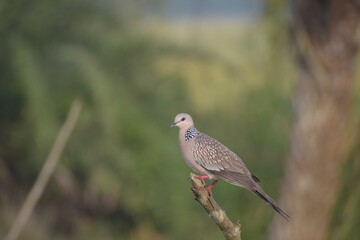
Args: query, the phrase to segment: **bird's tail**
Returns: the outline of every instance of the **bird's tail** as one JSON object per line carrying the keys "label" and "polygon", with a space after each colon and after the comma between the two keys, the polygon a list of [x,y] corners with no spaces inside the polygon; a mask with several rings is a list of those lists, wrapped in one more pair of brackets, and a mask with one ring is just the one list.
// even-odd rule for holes
{"label": "bird's tail", "polygon": [[289,221],[290,220],[290,216],[281,209],[280,208],[272,198],[267,194],[258,186],[255,187],[251,190],[262,199],[284,218]]}

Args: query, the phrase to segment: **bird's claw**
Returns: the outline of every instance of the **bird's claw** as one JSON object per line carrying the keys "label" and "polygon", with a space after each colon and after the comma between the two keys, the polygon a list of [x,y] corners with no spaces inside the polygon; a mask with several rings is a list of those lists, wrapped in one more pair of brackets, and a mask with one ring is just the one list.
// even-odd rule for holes
{"label": "bird's claw", "polygon": [[195,178],[202,179],[202,180],[205,179],[209,179],[209,176],[205,175],[194,175]]}

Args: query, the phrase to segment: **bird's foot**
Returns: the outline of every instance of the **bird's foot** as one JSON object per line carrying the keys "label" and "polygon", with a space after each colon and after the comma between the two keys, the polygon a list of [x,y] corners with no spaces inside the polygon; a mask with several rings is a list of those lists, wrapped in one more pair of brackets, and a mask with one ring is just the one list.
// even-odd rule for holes
{"label": "bird's foot", "polygon": [[209,176],[205,175],[194,175],[194,177],[200,179],[205,186],[205,182],[204,179],[209,179]]}
{"label": "bird's foot", "polygon": [[205,175],[194,175],[195,178],[202,179],[202,180],[205,179],[209,179],[209,176]]}
{"label": "bird's foot", "polygon": [[209,193],[209,195],[212,195],[212,189],[216,184],[218,181],[219,180],[213,180],[211,184],[207,187],[206,188],[206,189]]}

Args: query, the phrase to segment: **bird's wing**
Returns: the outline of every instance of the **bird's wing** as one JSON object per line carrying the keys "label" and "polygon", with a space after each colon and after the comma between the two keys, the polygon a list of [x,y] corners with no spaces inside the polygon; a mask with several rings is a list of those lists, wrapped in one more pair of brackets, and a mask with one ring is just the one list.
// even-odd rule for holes
{"label": "bird's wing", "polygon": [[209,172],[215,176],[228,182],[239,186],[248,187],[253,184],[251,174],[241,159],[234,153],[225,146],[216,140],[206,135],[207,134],[200,133],[194,140],[193,150],[192,148],[194,158],[196,162]]}

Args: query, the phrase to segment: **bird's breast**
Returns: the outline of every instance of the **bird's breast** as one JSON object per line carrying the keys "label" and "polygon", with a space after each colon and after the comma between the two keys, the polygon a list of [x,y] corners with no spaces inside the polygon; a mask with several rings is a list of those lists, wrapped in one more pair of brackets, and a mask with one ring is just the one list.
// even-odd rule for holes
{"label": "bird's breast", "polygon": [[194,156],[193,152],[194,144],[194,139],[190,139],[189,141],[185,141],[184,135],[179,134],[179,143],[181,152],[185,162],[191,169],[197,173],[202,175],[206,175],[212,178],[212,175],[208,172],[200,165],[196,162]]}

